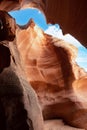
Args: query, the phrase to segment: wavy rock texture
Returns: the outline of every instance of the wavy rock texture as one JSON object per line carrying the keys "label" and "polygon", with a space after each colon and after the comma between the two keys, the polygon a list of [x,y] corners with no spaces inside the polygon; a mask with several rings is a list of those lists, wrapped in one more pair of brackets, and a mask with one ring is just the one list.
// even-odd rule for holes
{"label": "wavy rock texture", "polygon": [[[76,65],[75,60],[77,49],[73,46],[67,43],[62,40],[54,38],[49,35],[46,34],[36,25],[34,23],[31,19],[26,28],[27,29],[20,28],[19,27],[16,34],[17,36],[17,45],[22,58],[22,60],[27,77],[28,81],[29,81],[36,92],[42,109],[43,113],[44,120],[53,119],[58,119],[60,118],[69,125],[72,126],[80,128],[87,129],[87,124],[86,122],[87,118],[85,115],[87,112],[87,107],[82,106],[82,104],[86,104],[86,100],[82,102],[78,97],[77,99],[77,95],[74,91],[72,84],[77,78],[77,71],[76,69],[76,74],[74,69]],[[80,70],[80,68],[78,65],[78,70]],[[81,73],[83,77],[83,72],[81,72]],[[85,71],[84,74],[86,75]]]}
{"label": "wavy rock texture", "polygon": [[16,29],[15,30],[16,25],[14,19],[5,12],[1,11],[0,12],[0,20],[1,24],[0,29],[0,130],[38,130],[43,130],[43,122],[42,115],[37,98],[37,97],[34,91],[31,87],[29,83],[27,81],[25,75],[24,77],[24,72],[22,66],[18,50],[16,44],[16,37],[15,33]]}
{"label": "wavy rock texture", "polygon": [[[0,123],[0,129],[3,130],[7,129],[10,130],[14,129],[17,130],[21,129],[26,130],[40,130],[44,129],[43,124],[43,119],[44,116],[44,120],[57,119],[62,119],[64,123],[72,127],[65,126],[65,125],[57,120],[57,122],[53,121],[45,121],[45,129],[54,129],[52,130],[59,129],[57,130],[64,129],[69,129],[81,128],[87,130],[87,110],[86,89],[87,75],[84,70],[79,67],[75,62],[75,57],[76,51],[75,47],[72,46],[59,39],[54,38],[48,35],[44,34],[44,32],[35,25],[32,20],[26,27],[17,27],[14,20],[5,12],[0,11],[0,56]],[[40,9],[46,16],[48,22],[59,23],[64,33],[70,33],[76,37],[86,48],[87,44],[87,12],[86,14],[87,7],[86,0],[80,1],[72,1],[66,0],[68,1],[55,0],[55,2],[52,0],[9,0],[11,1],[5,0],[0,0],[0,10],[10,11],[11,10],[17,10],[17,9],[33,7]],[[28,83],[26,81],[22,67],[23,66],[27,77]],[[39,106],[40,103],[43,114],[43,118],[39,107]],[[19,54],[17,48],[17,46],[21,55],[22,59],[19,58]],[[37,93],[36,95],[32,88],[31,88],[29,82]],[[15,29],[17,29],[16,36],[15,35]],[[38,95],[39,103],[38,102],[37,97]]]}
{"label": "wavy rock texture", "polygon": [[48,22],[53,23],[58,23],[62,29],[65,34],[68,33],[72,34],[75,37],[86,47],[87,47],[87,12],[86,14],[87,8],[87,0],[66,0],[68,1],[64,0],[65,1],[58,0],[52,1],[54,0],[14,0],[16,1],[12,0],[1,0],[0,3],[0,9],[3,10],[9,11],[14,10],[20,9],[23,8],[27,8],[34,7],[40,9],[46,16]]}

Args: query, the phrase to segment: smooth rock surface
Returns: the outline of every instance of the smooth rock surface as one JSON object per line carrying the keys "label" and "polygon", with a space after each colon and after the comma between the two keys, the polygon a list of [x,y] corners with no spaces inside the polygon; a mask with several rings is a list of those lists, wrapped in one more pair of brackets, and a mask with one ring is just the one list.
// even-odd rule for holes
{"label": "smooth rock surface", "polygon": [[[78,70],[77,68],[75,73],[75,68],[76,64],[75,60],[77,52],[77,49],[73,46],[66,42],[62,40],[54,38],[49,35],[45,34],[31,19],[30,21],[25,29],[23,28],[18,28],[16,35],[17,35],[17,45],[21,56],[28,81],[29,81],[36,92],[42,109],[44,120],[55,119],[63,119],[64,122],[69,125],[75,127],[87,129],[87,124],[86,122],[87,118],[85,115],[87,112],[87,107],[84,108],[82,104],[86,104],[86,101],[81,101],[78,97],[77,99],[77,94],[75,93],[72,85],[75,80],[79,78],[77,74],[77,73],[81,72],[80,73],[83,78],[83,71],[80,71],[80,67],[78,65]],[[85,71],[84,73],[86,75],[87,75]]]}

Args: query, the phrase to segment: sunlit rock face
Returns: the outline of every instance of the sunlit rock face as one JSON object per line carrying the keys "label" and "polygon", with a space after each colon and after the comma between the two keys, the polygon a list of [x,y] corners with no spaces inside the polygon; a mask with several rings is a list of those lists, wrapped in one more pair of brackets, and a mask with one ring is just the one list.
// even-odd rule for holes
{"label": "sunlit rock face", "polygon": [[83,69],[85,68],[82,68],[76,63],[75,62],[72,66],[75,76],[76,79],[79,79],[83,77],[87,76],[87,72]]}
{"label": "sunlit rock face", "polygon": [[[45,34],[31,19],[30,22],[26,25],[25,30],[24,27],[20,28],[19,26],[16,33],[17,37],[17,43],[18,49],[22,58],[22,62],[28,81],[32,86],[36,92],[42,109],[44,120],[51,119],[58,119],[60,118],[65,122],[71,126],[73,126],[79,128],[87,129],[87,127],[86,122],[87,118],[83,115],[87,113],[87,109],[81,103],[86,104],[86,100],[82,102],[78,97],[77,99],[77,94],[74,92],[75,90],[72,85],[73,83],[77,78],[77,69],[75,73],[74,67],[76,66],[75,59],[77,51],[75,47],[67,43],[62,40],[54,38],[49,35]],[[78,70],[80,70],[80,68],[78,65]],[[81,73],[83,77],[83,72],[81,72]],[[87,74],[84,71],[85,75]]]}
{"label": "sunlit rock face", "polygon": [[87,8],[87,2],[86,0],[82,0],[78,1],[78,0],[75,1],[71,0],[67,0],[67,3],[66,1],[56,0],[55,1],[51,0],[1,0],[0,3],[0,10],[4,10],[8,11],[21,9],[23,8],[27,8],[34,7],[40,9],[46,16],[48,22],[53,23],[58,23],[62,29],[65,34],[68,33],[69,33],[79,40],[86,48],[87,46],[87,12],[86,14]]}
{"label": "sunlit rock face", "polygon": [[[74,52],[75,48],[65,44],[65,42],[58,39],[53,38],[50,36],[45,34],[31,21],[26,29],[17,29],[16,38],[15,35],[15,31],[14,20],[9,17],[8,15],[1,12],[0,15],[0,49],[0,85],[1,83],[0,92],[0,129],[3,130],[7,129],[10,130],[14,129],[29,130],[27,129],[36,130],[43,130],[43,122],[41,113],[35,92],[32,89],[29,85],[29,81],[37,93],[40,105],[42,109],[44,119],[58,119],[60,118],[70,126],[78,128],[82,128],[87,130],[87,112],[86,89],[86,84],[87,80],[85,76],[87,76],[83,69],[81,69],[75,64],[74,66]],[[87,9],[87,5],[85,0],[81,1],[67,1],[56,0],[53,3],[53,0],[8,0],[0,0],[0,10],[10,11],[30,7],[35,7],[39,9],[45,13],[47,18],[47,21],[53,23],[59,23],[64,33],[70,33],[78,39],[86,48],[87,44],[87,35],[86,37],[87,32],[86,27],[87,29],[87,13],[85,13]],[[28,81],[28,83],[26,82],[24,74],[22,70],[22,65],[23,65]],[[17,44],[20,53],[22,58],[21,62],[16,45]],[[55,124],[55,122],[51,122],[49,129],[51,125]],[[64,123],[62,124],[62,128],[65,129]],[[7,89],[9,85],[12,89]],[[6,61],[2,60],[6,58]],[[46,129],[48,128],[46,125]],[[6,17],[6,19],[3,18]]]}
{"label": "sunlit rock face", "polygon": [[29,83],[27,81],[23,70],[19,53],[17,48],[16,41],[16,25],[14,19],[5,12],[1,11],[0,12],[0,130],[39,130],[43,130],[43,120],[37,97],[34,91],[31,87]]}
{"label": "sunlit rock face", "polygon": [[[58,91],[62,91],[62,90],[71,88],[73,80],[75,80],[75,78],[72,69],[71,61],[72,57],[71,53],[68,48],[67,50],[67,44],[65,48],[64,45],[63,41],[57,39],[50,36],[46,34],[44,34],[44,32],[34,24],[32,20],[31,20],[27,29],[19,30],[18,29],[17,36],[18,36],[17,39],[18,48],[20,52],[23,59],[25,69],[28,79],[28,81],[32,83],[36,91],[39,92],[43,89],[43,93],[45,90],[45,93],[55,93]],[[50,87],[50,92],[49,90],[49,86],[51,85],[54,87]],[[40,86],[37,85],[41,84],[40,85]],[[40,87],[43,86],[45,87]]]}
{"label": "sunlit rock face", "polygon": [[[75,80],[75,82],[73,83],[73,87],[75,94],[76,92],[77,98],[78,98],[82,101],[85,101],[87,103],[87,76],[85,76],[77,80]],[[85,106],[86,108],[87,104],[86,103],[86,107],[85,104],[83,103],[84,108]]]}

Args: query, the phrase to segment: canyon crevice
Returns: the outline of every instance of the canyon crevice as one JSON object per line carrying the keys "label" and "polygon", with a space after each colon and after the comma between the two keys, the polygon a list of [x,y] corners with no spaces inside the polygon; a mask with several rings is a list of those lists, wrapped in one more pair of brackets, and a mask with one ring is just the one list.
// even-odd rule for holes
{"label": "canyon crevice", "polygon": [[[87,28],[87,24],[86,10],[86,5],[87,5],[85,0],[81,1],[74,1],[74,5],[72,1],[62,2],[59,0],[55,0],[54,5],[52,0],[18,0],[12,1],[2,0],[0,3],[0,20],[0,130],[17,130],[21,129],[22,130],[46,130],[53,129],[51,130],[60,129],[66,129],[73,130],[71,129],[81,130],[79,129],[87,130],[87,95],[86,97],[87,89],[87,74],[85,70],[78,65],[75,60],[77,55],[77,48],[70,44],[60,39],[58,39],[46,34],[35,24],[33,20],[30,20],[26,26],[20,26],[16,25],[15,21],[7,12],[12,10],[16,10],[24,8],[34,7],[40,9],[46,16],[48,22],[54,23],[58,22],[65,33],[69,32],[73,35],[79,40],[80,40],[85,47],[87,46],[87,36],[86,38],[87,31],[86,26]],[[58,19],[54,14],[56,9]],[[63,121],[58,121],[61,119]]]}
{"label": "canyon crevice", "polygon": [[[30,21],[27,25],[26,29],[18,27],[16,34],[17,36],[17,44],[19,52],[22,58],[22,60],[24,67],[23,67],[25,71],[27,78],[28,81],[31,85],[37,94],[39,100],[43,115],[44,120],[61,119],[69,125],[72,126],[85,129],[87,128],[86,123],[86,117],[83,116],[87,111],[86,101],[84,99],[83,101],[77,96],[80,90],[79,89],[81,88],[77,87],[78,91],[75,89],[77,85],[76,84],[78,83],[74,83],[77,79],[77,81],[81,78],[87,77],[87,73],[83,70],[85,69],[80,68],[75,61],[77,50],[74,46],[60,39],[58,39],[46,34],[36,25],[35,24],[33,20],[30,20]],[[82,118],[82,121],[80,122],[78,118]],[[83,93],[85,92],[82,92],[82,96],[85,98]],[[83,83],[81,87],[84,87]],[[83,91],[85,90],[80,89]],[[27,37],[22,37],[25,36]]]}

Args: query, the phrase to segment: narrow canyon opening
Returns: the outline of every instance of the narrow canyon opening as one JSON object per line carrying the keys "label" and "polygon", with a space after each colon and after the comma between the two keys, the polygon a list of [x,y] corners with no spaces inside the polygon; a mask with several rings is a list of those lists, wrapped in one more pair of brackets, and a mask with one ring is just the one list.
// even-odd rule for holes
{"label": "narrow canyon opening", "polygon": [[[23,59],[25,71],[28,79],[28,81],[34,89],[37,95],[39,100],[39,104],[41,108],[44,120],[44,121],[56,119],[61,119],[67,124],[71,126],[79,126],[78,122],[77,124],[73,123],[72,118],[72,112],[75,117],[76,111],[78,114],[79,113],[79,109],[78,112],[77,111],[77,104],[80,104],[78,99],[76,102],[72,95],[74,95],[73,92],[72,84],[76,78],[75,73],[78,78],[79,73],[85,74],[84,70],[82,68],[82,71],[76,63],[75,65],[75,59],[71,57],[74,57],[76,53],[76,46],[78,49],[83,46],[73,37],[69,34],[63,35],[63,33],[59,25],[57,24],[51,25],[53,24],[47,24],[44,16],[39,10],[33,9],[27,9],[25,10],[15,11],[9,12],[16,21],[18,25],[17,36],[17,44],[20,54]],[[72,69],[76,67],[78,71],[74,73]],[[64,107],[66,108],[65,112],[63,108]],[[63,92],[63,95],[59,94]],[[81,115],[83,112],[82,110]],[[71,96],[68,95],[70,94]],[[74,113],[73,111],[74,108]]]}
{"label": "narrow canyon opening", "polygon": [[[78,130],[82,129],[87,130],[87,116],[85,116],[87,113],[87,64],[87,60],[86,39],[87,26],[86,13],[87,5],[85,0],[81,1],[74,1],[66,0],[68,1],[55,0],[54,2],[51,0],[12,0],[8,1],[4,0],[1,0],[0,5],[0,68],[0,124],[0,128],[5,130],[6,129],[10,130],[14,129],[16,130],[20,129],[33,130],[49,130],[64,129],[70,130],[74,129]],[[70,33],[74,36],[72,36],[66,33]],[[50,21],[52,23],[46,23]],[[82,44],[85,46],[83,48]]]}
{"label": "narrow canyon opening", "polygon": [[26,25],[29,21],[30,19],[34,19],[33,20],[37,26],[39,26],[45,33],[53,36],[57,38],[62,39],[71,44],[75,46],[76,46],[76,47],[78,50],[76,60],[77,64],[81,67],[85,69],[86,72],[87,70],[87,49],[76,39],[71,35],[69,34],[63,35],[63,31],[61,29],[59,24],[58,23],[56,24],[47,23],[45,15],[38,9],[32,8],[34,9],[30,8],[25,9],[19,10],[9,12],[10,15],[14,18],[15,18],[17,24],[21,26],[21,27],[26,26]]}

